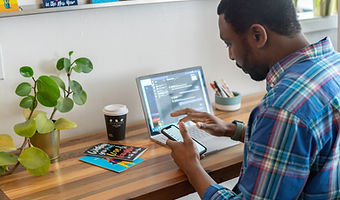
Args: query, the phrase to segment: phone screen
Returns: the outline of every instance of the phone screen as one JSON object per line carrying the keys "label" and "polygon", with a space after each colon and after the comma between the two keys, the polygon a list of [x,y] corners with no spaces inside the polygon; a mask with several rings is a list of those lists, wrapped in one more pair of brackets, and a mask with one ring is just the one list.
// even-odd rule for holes
{"label": "phone screen", "polygon": [[[181,142],[183,142],[183,139],[178,127],[174,125],[172,125],[170,126],[165,128],[160,131],[170,139]],[[206,147],[201,144],[194,139],[193,140],[197,148],[200,155],[206,152]]]}

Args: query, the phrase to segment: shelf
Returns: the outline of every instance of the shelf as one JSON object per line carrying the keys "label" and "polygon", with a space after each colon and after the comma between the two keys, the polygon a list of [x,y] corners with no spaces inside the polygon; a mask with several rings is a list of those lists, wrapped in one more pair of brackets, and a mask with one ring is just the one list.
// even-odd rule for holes
{"label": "shelf", "polygon": [[108,3],[88,4],[83,4],[75,6],[58,7],[52,8],[37,8],[37,6],[23,6],[20,11],[8,12],[6,12],[0,13],[0,18],[18,16],[30,15],[47,13],[60,12],[61,12],[90,9],[96,8],[100,8],[113,7],[120,6],[137,5],[146,4],[161,3],[172,2],[191,1],[189,0],[124,0],[126,1],[121,1]]}

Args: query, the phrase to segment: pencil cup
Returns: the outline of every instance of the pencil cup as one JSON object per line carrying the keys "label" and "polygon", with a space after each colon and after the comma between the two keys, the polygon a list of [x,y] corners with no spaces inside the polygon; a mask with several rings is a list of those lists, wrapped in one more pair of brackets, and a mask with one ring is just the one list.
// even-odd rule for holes
{"label": "pencil cup", "polygon": [[103,110],[104,114],[107,132],[108,139],[113,141],[125,139],[126,123],[127,116],[128,110],[126,106],[127,105],[115,104],[111,104],[113,105],[109,105],[105,106]]}
{"label": "pencil cup", "polygon": [[235,111],[240,109],[241,105],[241,97],[240,93],[236,92],[233,92],[234,96],[235,97],[222,97],[215,94],[215,103],[216,109],[226,111]]}

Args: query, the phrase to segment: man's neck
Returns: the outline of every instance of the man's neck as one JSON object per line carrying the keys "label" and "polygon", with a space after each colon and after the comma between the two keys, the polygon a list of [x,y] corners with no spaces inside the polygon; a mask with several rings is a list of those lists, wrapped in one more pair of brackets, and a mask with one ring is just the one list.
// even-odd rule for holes
{"label": "man's neck", "polygon": [[307,40],[303,33],[300,33],[292,37],[283,36],[272,32],[271,37],[271,47],[272,56],[271,60],[272,60],[271,66],[275,65],[278,62],[289,55],[295,52],[304,48],[310,44]]}

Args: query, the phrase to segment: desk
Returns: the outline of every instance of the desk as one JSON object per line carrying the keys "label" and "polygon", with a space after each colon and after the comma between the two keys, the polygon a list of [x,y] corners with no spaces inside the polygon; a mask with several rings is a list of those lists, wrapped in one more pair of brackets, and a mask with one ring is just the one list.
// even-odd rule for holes
{"label": "desk", "polygon": [[[46,199],[50,200],[57,199],[67,199],[71,200],[82,199],[96,200],[113,199],[173,199],[195,191],[194,190],[183,173],[178,168],[171,158],[169,149],[150,140],[148,136],[146,126],[144,122],[140,122],[127,125],[127,135],[126,139],[115,143],[146,147],[149,149],[140,157],[145,159],[145,161],[119,174],[108,170],[79,161],[78,159],[88,147],[101,142],[107,142],[105,131],[100,131],[66,139],[61,142],[60,156],[59,161],[52,163],[49,172],[43,176],[37,177],[31,175],[22,167],[18,168],[11,176],[0,177],[0,197],[5,198],[1,190],[11,199],[29,200],[36,199]],[[219,183],[238,176],[243,157],[243,145],[241,144],[225,150],[212,154],[200,161],[207,172]],[[241,120],[246,122],[250,112],[256,105],[264,95],[264,93],[257,94],[243,97],[242,102],[242,108],[234,112],[227,112],[215,111],[216,115],[228,121],[235,119]]]}

